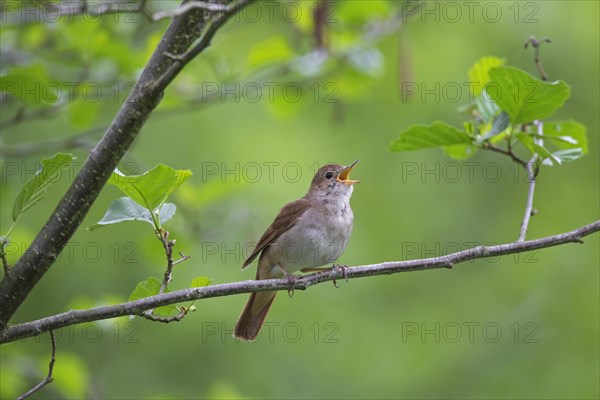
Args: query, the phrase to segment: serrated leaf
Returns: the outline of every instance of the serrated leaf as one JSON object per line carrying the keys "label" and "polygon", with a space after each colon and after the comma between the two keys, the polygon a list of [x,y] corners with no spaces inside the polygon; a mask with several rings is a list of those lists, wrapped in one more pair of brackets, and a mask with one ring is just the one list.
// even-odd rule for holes
{"label": "serrated leaf", "polygon": [[[103,226],[129,221],[142,221],[147,222],[154,226],[154,221],[149,210],[135,202],[131,199],[127,197],[122,197],[113,201],[112,201],[108,209],[102,219],[95,224],[88,226],[87,229],[91,231]],[[164,203],[160,209],[158,214],[161,225],[170,220],[174,215],[176,211],[176,205],[172,203]]]}
{"label": "serrated leaf", "polygon": [[400,134],[400,138],[392,142],[389,146],[389,151],[401,151],[416,150],[434,147],[439,147],[456,145],[461,144],[472,144],[472,138],[465,132],[442,122],[436,121],[431,126],[419,125],[415,125],[411,126]]}
{"label": "serrated leaf", "polygon": [[154,210],[163,203],[173,191],[192,175],[191,170],[177,170],[162,164],[158,164],[157,166],[141,175],[131,175],[127,176],[123,174],[117,169],[113,173],[108,182],[116,186],[126,195],[139,204],[150,210]]}
{"label": "serrated leaf", "polygon": [[41,167],[38,171],[35,176],[30,179],[22,188],[14,202],[12,216],[14,222],[24,213],[44,198],[47,194],[46,188],[60,178],[60,172],[65,168],[76,158],[72,154],[64,153],[58,153],[51,158],[45,159],[41,161]]}
{"label": "serrated leaf", "polygon": [[[158,294],[161,286],[161,281],[155,277],[150,277],[143,281],[139,282],[134,290],[129,297],[129,301],[139,300],[140,299],[156,295]],[[177,308],[171,304],[167,306],[162,306],[155,309],[153,313],[164,316],[172,315],[178,312]],[[164,292],[165,294],[169,292],[168,288]]]}
{"label": "serrated leaf", "polygon": [[192,279],[190,287],[192,288],[209,286],[212,281],[212,280],[204,276],[200,276]]}
{"label": "serrated leaf", "polygon": [[509,115],[512,125],[517,124],[531,122],[535,120],[546,118],[550,116],[563,105],[570,95],[570,88],[564,81],[546,82],[539,80],[522,70],[512,67],[497,67],[489,70],[489,75],[492,80],[486,89],[486,91],[499,107]]}
{"label": "serrated leaf", "polygon": [[489,73],[490,69],[503,65],[505,63],[505,59],[493,56],[486,56],[479,59],[468,72],[469,80],[471,83],[471,92],[473,96],[477,96],[481,95],[483,88],[490,80]]}
{"label": "serrated leaf", "polygon": [[573,120],[565,120],[567,121],[548,122],[544,122],[543,128],[544,136],[549,138],[557,148],[563,150],[577,148],[581,149],[583,154],[588,154],[588,143],[585,126]]}

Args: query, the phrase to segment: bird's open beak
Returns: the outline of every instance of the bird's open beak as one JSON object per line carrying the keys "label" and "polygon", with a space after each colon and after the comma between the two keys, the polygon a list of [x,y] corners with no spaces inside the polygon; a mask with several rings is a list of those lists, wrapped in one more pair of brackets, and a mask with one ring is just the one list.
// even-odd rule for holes
{"label": "bird's open beak", "polygon": [[343,169],[337,177],[336,181],[349,185],[356,183],[360,183],[362,181],[354,180],[350,180],[349,177],[350,173],[353,168],[358,162],[358,160],[355,162]]}

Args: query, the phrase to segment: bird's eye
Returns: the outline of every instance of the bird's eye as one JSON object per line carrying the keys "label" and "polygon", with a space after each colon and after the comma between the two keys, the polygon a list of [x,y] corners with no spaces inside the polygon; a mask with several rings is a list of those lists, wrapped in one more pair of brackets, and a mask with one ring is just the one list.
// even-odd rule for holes
{"label": "bird's eye", "polygon": [[333,173],[330,171],[328,171],[327,173],[326,171],[325,178],[330,179],[333,177]]}

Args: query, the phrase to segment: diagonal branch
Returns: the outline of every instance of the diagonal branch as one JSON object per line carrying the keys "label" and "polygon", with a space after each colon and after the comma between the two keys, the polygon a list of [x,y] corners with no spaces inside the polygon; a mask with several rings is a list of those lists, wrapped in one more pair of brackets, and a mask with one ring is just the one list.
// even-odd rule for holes
{"label": "diagonal branch", "polygon": [[397,261],[346,268],[337,268],[299,277],[293,283],[287,279],[251,280],[175,291],[115,305],[83,310],[74,310],[37,320],[8,327],[0,337],[0,344],[38,335],[44,332],[82,323],[130,315],[142,315],[145,310],[180,302],[263,291],[296,289],[294,290],[304,290],[311,286],[344,278],[355,278],[441,268],[450,268],[456,264],[471,260],[524,252],[569,243],[582,243],[582,238],[600,230],[600,220],[569,232],[534,240],[491,246],[481,246],[438,257],[405,261]]}
{"label": "diagonal branch", "polygon": [[534,164],[537,160],[537,157],[534,155],[526,167],[529,185],[528,186],[528,191],[526,205],[522,222],[520,228],[519,236],[517,241],[521,242],[525,241],[526,236],[530,219],[534,215],[533,204],[533,199],[535,190],[536,180],[536,175],[534,171]]}
{"label": "diagonal branch", "polygon": [[[154,108],[160,103],[164,91],[183,68],[185,63],[176,62],[166,54],[184,55],[197,39],[201,42],[208,36],[208,43],[219,27],[226,21],[218,17],[206,18],[204,10],[194,9],[182,16],[174,18],[144,69],[129,97],[124,103],[103,137],[90,153],[83,167],[49,219],[20,259],[0,283],[0,332],[5,329],[9,320],[39,281],[53,264],[81,223],[114,169],[141,130]],[[238,11],[251,0],[236,4]],[[205,26],[211,21],[223,21],[217,26],[214,22],[205,30]]]}
{"label": "diagonal branch", "polygon": [[51,358],[48,367],[48,373],[46,377],[39,383],[31,389],[24,394],[18,397],[17,400],[25,399],[29,397],[33,394],[40,390],[45,386],[54,381],[53,375],[53,371],[55,362],[56,350],[56,344],[54,335],[53,331],[49,331],[50,336],[51,340]]}

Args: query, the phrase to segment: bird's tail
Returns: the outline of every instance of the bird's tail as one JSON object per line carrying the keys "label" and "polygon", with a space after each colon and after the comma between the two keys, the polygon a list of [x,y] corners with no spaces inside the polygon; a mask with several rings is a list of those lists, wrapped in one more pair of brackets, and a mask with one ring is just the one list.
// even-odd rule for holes
{"label": "bird's tail", "polygon": [[253,292],[248,301],[237,322],[233,335],[234,338],[240,339],[246,341],[254,341],[258,335],[277,292],[275,291]]}

